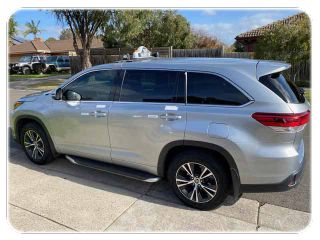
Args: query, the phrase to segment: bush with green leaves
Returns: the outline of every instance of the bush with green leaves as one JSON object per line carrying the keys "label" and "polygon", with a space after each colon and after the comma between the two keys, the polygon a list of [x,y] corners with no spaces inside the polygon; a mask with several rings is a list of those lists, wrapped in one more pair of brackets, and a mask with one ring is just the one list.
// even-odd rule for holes
{"label": "bush with green leaves", "polygon": [[290,24],[277,24],[273,29],[266,31],[258,41],[255,47],[255,58],[259,59],[276,60],[284,61],[291,64],[292,68],[287,73],[287,77],[291,77],[291,80],[300,81],[300,85],[306,86],[310,85],[310,71],[310,62],[311,40],[310,23],[307,15],[303,15],[304,17],[298,21],[291,22]]}

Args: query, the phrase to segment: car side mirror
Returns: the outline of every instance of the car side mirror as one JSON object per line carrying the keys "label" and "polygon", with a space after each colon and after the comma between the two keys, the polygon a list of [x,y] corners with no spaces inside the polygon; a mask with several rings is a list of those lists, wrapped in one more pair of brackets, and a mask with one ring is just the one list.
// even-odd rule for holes
{"label": "car side mirror", "polygon": [[52,97],[54,100],[61,100],[62,98],[62,90],[63,89],[60,88],[56,89],[56,90]]}
{"label": "car side mirror", "polygon": [[299,88],[299,93],[300,95],[304,95],[305,93],[305,92],[304,88],[300,87],[302,88]]}

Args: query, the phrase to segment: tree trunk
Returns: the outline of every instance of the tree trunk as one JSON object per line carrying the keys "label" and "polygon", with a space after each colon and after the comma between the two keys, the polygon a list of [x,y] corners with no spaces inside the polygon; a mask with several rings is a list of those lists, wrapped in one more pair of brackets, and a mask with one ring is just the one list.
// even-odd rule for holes
{"label": "tree trunk", "polygon": [[81,69],[83,70],[91,67],[92,65],[90,59],[90,47],[89,49],[85,47],[84,47],[81,56],[80,54],[81,64]]}

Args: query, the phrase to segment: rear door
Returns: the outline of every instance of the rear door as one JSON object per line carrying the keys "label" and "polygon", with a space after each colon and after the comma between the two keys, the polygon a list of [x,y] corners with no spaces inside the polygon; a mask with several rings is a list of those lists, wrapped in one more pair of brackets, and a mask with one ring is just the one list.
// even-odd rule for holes
{"label": "rear door", "polygon": [[115,101],[110,109],[108,124],[112,151],[111,154],[113,162],[119,164],[133,167],[137,166],[148,169],[156,167],[160,153],[164,146],[170,142],[177,140],[183,140],[186,121],[185,90],[185,74],[181,71],[151,70],[126,70],[118,100],[120,101]]}

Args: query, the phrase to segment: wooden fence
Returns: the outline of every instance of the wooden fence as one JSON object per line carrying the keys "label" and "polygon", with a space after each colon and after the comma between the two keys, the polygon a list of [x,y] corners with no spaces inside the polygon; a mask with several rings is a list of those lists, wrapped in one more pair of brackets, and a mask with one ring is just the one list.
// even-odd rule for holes
{"label": "wooden fence", "polygon": [[223,54],[223,48],[212,48],[210,49],[173,49],[172,54],[173,57],[221,57]]}

